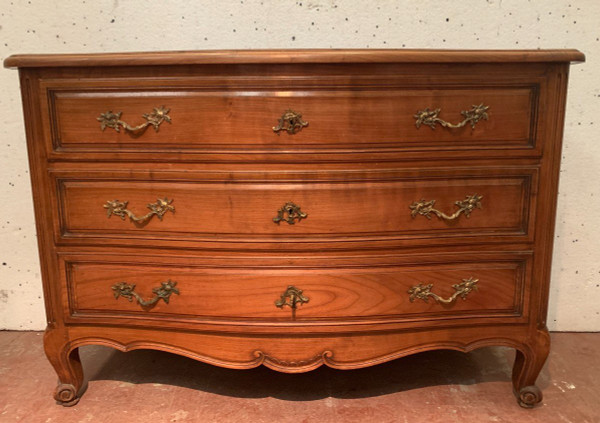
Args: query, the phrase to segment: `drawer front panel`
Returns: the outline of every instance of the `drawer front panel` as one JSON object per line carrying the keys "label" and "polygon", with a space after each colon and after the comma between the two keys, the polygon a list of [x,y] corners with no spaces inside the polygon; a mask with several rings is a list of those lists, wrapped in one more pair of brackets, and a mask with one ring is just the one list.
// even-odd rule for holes
{"label": "drawer front panel", "polygon": [[[526,275],[525,261],[490,261],[474,263],[452,263],[359,268],[304,268],[300,269],[272,268],[201,268],[152,264],[67,262],[69,300],[72,314],[78,316],[105,314],[151,316],[169,316],[179,318],[289,321],[341,319],[361,319],[410,317],[423,316],[427,317],[485,315],[519,316],[522,310]],[[115,295],[123,288],[112,288],[122,283],[136,292],[143,301],[151,302],[163,282],[176,283],[177,293],[171,291],[167,302],[161,299],[143,308],[134,295],[129,302],[127,296]],[[430,292],[447,301],[462,288],[454,288],[467,280],[474,281],[478,289],[470,291],[447,304],[437,301],[434,295],[425,296],[428,300],[415,296],[411,302],[410,289],[416,286],[429,287]],[[300,289],[307,302],[297,305],[294,313],[289,306],[278,307],[276,303],[290,285]]]}
{"label": "drawer front panel", "polygon": [[[93,180],[59,179],[60,225],[57,232],[66,238],[140,238],[230,242],[277,242],[284,241],[307,242],[429,237],[484,236],[521,236],[529,234],[532,180],[535,174],[531,171],[510,175],[446,176],[369,181],[364,180],[281,182],[275,177],[270,181],[243,181],[211,182],[196,180],[174,182],[119,180]],[[117,200],[138,219],[150,212],[150,219],[135,224],[124,212],[121,219],[116,211],[108,217],[109,201]],[[163,198],[168,198],[174,211],[166,211],[162,217],[154,215],[147,206]],[[303,219],[291,219],[283,206],[290,202],[299,207],[299,213],[307,213]],[[481,198],[469,208],[466,199]],[[282,208],[281,221],[275,224]]]}
{"label": "drawer front panel", "polygon": [[[209,152],[219,150],[294,150],[319,149],[412,148],[443,147],[456,149],[483,148],[533,147],[533,119],[537,106],[537,90],[532,86],[510,87],[463,87],[415,88],[415,86],[343,87],[324,87],[318,90],[288,86],[283,82],[277,89],[243,87],[219,90],[206,88],[152,89],[133,91],[103,89],[99,91],[84,88],[80,91],[50,91],[50,114],[54,147],[66,151],[93,149],[121,151],[167,149],[171,148]],[[119,126],[119,132],[109,127],[102,130],[98,118],[105,112],[121,112],[120,119],[133,127],[147,121],[142,117],[160,106],[168,108],[171,122],[162,122],[156,132],[151,125],[142,133],[130,133]],[[488,106],[489,119],[476,122],[473,127],[468,123],[460,128],[445,128],[437,121],[435,131],[425,124],[417,129],[415,115],[419,111],[440,109],[438,118],[456,125],[466,118],[460,113],[480,104]],[[308,125],[292,135],[285,132],[275,133],[273,129],[287,109],[300,113]]]}

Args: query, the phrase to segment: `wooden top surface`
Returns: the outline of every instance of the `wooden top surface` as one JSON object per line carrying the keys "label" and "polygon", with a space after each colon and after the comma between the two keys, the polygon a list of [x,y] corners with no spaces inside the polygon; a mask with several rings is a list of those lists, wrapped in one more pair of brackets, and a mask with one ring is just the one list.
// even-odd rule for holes
{"label": "wooden top surface", "polygon": [[548,50],[418,50],[396,49],[318,49],[302,50],[224,50],[116,53],[82,54],[39,54],[13,55],[4,60],[4,67],[40,67],[123,66],[221,64],[251,64],[274,63],[286,64],[297,63],[499,63],[532,62],[583,62],[585,58],[584,54],[574,49]]}

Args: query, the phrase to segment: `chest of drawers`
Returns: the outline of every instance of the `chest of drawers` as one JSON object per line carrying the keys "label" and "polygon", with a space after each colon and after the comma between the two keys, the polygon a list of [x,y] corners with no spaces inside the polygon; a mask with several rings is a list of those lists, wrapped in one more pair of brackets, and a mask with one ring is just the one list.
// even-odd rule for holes
{"label": "chest of drawers", "polygon": [[220,366],[241,369],[264,365],[283,372],[304,372],[325,365],[343,370],[377,364],[417,352],[439,348],[467,351],[489,345],[513,346],[517,351],[512,384],[520,404],[529,408],[542,399],[535,382],[550,349],[545,322],[568,70],[570,62],[585,59],[579,51],[468,51],[298,50],[11,56],[3,64],[20,72],[48,325],[44,340],[46,353],[60,380],[54,396],[61,405],[75,405],[85,389],[78,348],[93,343],[126,351],[148,347],[176,353]]}

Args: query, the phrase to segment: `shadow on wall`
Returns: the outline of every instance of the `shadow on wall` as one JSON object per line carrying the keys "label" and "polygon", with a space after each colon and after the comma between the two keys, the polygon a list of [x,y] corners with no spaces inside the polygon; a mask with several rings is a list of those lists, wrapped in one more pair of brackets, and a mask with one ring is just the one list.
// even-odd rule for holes
{"label": "shadow on wall", "polygon": [[[450,350],[429,351],[409,356],[387,363],[367,368],[348,371],[332,369],[324,366],[308,373],[294,374],[279,373],[262,366],[254,369],[246,370],[225,369],[166,352],[150,350],[138,350],[126,353],[100,346],[80,347],[82,362],[90,381],[99,380],[114,380],[135,384],[151,383],[178,386],[225,396],[244,398],[260,398],[269,397],[289,401],[311,401],[330,397],[343,399],[372,397],[437,385],[470,385],[483,382],[505,382],[510,386],[514,350],[501,347],[486,347],[466,354]],[[543,391],[548,385],[547,376],[543,372],[537,384]]]}

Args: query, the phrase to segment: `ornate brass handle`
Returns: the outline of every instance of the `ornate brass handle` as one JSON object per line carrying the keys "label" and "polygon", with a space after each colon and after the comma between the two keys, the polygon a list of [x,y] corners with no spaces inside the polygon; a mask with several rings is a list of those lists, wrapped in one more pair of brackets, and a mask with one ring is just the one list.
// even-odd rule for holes
{"label": "ornate brass handle", "polygon": [[137,218],[131,211],[127,209],[128,201],[110,200],[105,203],[103,208],[107,209],[107,216],[109,219],[112,214],[120,217],[123,221],[127,215],[130,219],[130,220],[137,224],[143,224],[150,220],[155,215],[162,221],[164,214],[170,211],[174,213],[175,209],[171,204],[174,201],[167,198],[162,199],[158,198],[156,203],[147,204],[147,206],[151,211],[145,215]]}
{"label": "ornate brass handle", "polygon": [[301,305],[305,303],[309,302],[309,298],[303,295],[303,291],[291,285],[286,289],[286,291],[281,295],[280,299],[275,301],[276,307],[281,308],[288,306],[295,310],[298,303]]}
{"label": "ornate brass handle", "polygon": [[279,134],[279,131],[283,130],[290,134],[294,134],[300,131],[304,127],[308,126],[308,122],[304,121],[301,113],[297,113],[290,109],[287,109],[284,113],[279,120],[278,125],[272,128],[275,133]]}
{"label": "ornate brass handle", "polygon": [[286,202],[277,212],[277,216],[271,220],[279,225],[281,221],[284,221],[291,225],[295,224],[295,218],[299,221],[307,217],[307,213],[302,212],[299,206],[291,202]]}
{"label": "ornate brass handle", "polygon": [[476,208],[481,209],[481,200],[483,196],[476,194],[471,195],[467,195],[465,200],[455,202],[455,205],[459,207],[452,215],[448,215],[434,208],[435,202],[436,200],[427,201],[422,199],[419,201],[415,202],[408,207],[411,209],[411,215],[414,219],[418,215],[424,215],[427,219],[431,219],[430,213],[434,213],[439,218],[447,220],[453,220],[459,217],[461,213],[464,213],[465,217],[470,217],[470,213]]}
{"label": "ornate brass handle", "polygon": [[449,304],[455,301],[460,296],[464,301],[470,292],[474,290],[477,291],[477,285],[478,279],[474,279],[471,277],[467,279],[463,279],[463,282],[459,284],[454,284],[453,287],[456,290],[451,297],[445,299],[432,292],[433,284],[424,285],[420,284],[412,287],[408,290],[410,302],[414,302],[415,299],[420,299],[428,303],[428,298],[431,297],[437,302],[445,304]]}
{"label": "ornate brass handle", "polygon": [[161,299],[168,304],[170,299],[171,294],[180,294],[179,290],[176,288],[177,282],[169,280],[161,282],[161,286],[152,290],[154,297],[148,300],[144,300],[135,290],[135,284],[129,284],[125,282],[121,282],[111,286],[116,300],[121,296],[126,298],[131,302],[135,296],[135,298],[142,308],[147,308],[153,306]]}
{"label": "ornate brass handle", "polygon": [[480,120],[488,120],[488,112],[489,106],[484,106],[483,103],[479,105],[473,105],[471,109],[461,111],[461,115],[465,118],[457,124],[453,124],[439,118],[438,116],[441,110],[440,108],[432,110],[428,108],[418,112],[413,116],[416,120],[416,126],[418,129],[422,125],[426,125],[434,129],[435,129],[437,123],[444,127],[451,128],[460,128],[469,123],[473,129]]}
{"label": "ornate brass handle", "polygon": [[112,111],[108,111],[100,115],[97,119],[100,123],[101,130],[103,131],[107,128],[113,128],[116,132],[120,132],[120,127],[134,134],[143,132],[148,126],[152,126],[157,133],[159,130],[159,126],[165,121],[171,124],[171,118],[168,114],[170,110],[164,106],[160,106],[153,109],[151,113],[142,115],[146,122],[134,127],[121,120],[120,120],[122,112],[113,113]]}

